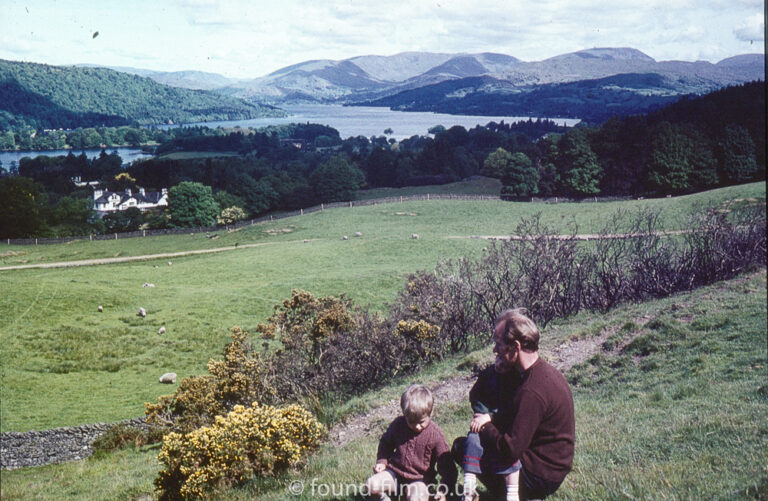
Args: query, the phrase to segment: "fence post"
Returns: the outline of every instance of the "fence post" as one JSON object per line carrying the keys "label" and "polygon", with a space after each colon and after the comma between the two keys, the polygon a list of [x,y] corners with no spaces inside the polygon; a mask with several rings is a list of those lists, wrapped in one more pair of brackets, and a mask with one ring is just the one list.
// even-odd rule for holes
{"label": "fence post", "polygon": [[303,208],[300,209],[300,213],[303,217],[304,213]]}
{"label": "fence post", "polygon": [[321,203],[321,211],[324,210],[324,205],[325,204]]}
{"label": "fence post", "polygon": [[93,239],[93,234],[90,234],[89,236],[89,240],[92,241]]}
{"label": "fence post", "polygon": [[38,245],[38,240],[36,237],[35,241],[35,245]]}
{"label": "fence post", "polygon": [[273,219],[273,217],[271,214],[270,216],[270,221],[274,220]]}
{"label": "fence post", "polygon": [[349,207],[352,208],[352,201],[349,201]]}
{"label": "fence post", "polygon": [[118,235],[119,234],[115,233],[115,240],[118,240]]}

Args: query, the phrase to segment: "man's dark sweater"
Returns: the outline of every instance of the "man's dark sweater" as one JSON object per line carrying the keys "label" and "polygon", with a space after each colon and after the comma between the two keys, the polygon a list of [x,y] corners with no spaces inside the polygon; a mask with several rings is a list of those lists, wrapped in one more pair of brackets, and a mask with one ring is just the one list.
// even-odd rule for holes
{"label": "man's dark sweater", "polygon": [[513,399],[514,417],[509,425],[502,429],[497,428],[494,423],[488,423],[481,429],[480,436],[484,448],[493,449],[512,461],[520,459],[526,471],[550,482],[561,482],[571,469],[574,454],[575,424],[573,400],[569,386],[562,373],[540,358],[522,375],[523,380]]}

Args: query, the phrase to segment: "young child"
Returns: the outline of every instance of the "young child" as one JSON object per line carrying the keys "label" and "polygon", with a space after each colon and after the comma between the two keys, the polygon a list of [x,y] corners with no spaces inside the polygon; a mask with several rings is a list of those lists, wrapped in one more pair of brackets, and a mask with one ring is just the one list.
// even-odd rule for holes
{"label": "young child", "polygon": [[465,443],[462,464],[464,475],[464,501],[477,500],[477,475],[501,475],[504,481],[507,501],[519,501],[519,471],[521,467],[520,461],[510,464],[488,452],[484,452],[478,433],[481,426],[476,421],[485,414],[489,415],[494,424],[502,425],[513,417],[510,406],[514,392],[521,382],[518,372],[499,373],[495,364],[481,372],[471,390],[469,396],[474,415]]}
{"label": "young child", "polygon": [[374,473],[367,481],[366,485],[369,493],[384,500],[389,499],[389,495],[405,494],[407,501],[427,501],[429,497],[428,485],[435,485],[437,472],[440,474],[442,483],[436,494],[435,499],[445,499],[444,493],[455,486],[456,471],[445,436],[439,426],[431,420],[433,408],[433,396],[429,389],[422,385],[413,384],[401,396],[401,407],[403,415],[394,420],[380,439]]}

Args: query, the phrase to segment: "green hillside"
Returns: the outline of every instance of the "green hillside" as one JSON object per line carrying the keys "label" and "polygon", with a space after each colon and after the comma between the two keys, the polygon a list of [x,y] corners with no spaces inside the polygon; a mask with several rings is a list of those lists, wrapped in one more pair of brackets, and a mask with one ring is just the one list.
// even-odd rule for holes
{"label": "green hillside", "polygon": [[[541,355],[562,368],[561,344],[581,350],[590,345],[564,373],[572,384],[576,415],[576,452],[573,469],[552,501],[595,499],[765,499],[768,492],[768,395],[766,384],[766,277],[765,270],[690,292],[651,302],[626,305],[604,315],[590,314],[555,322],[542,331]],[[342,446],[332,440],[310,459],[306,468],[276,478],[251,482],[242,488],[226,490],[217,500],[295,500],[332,499],[349,501],[362,499],[340,491],[342,485],[361,486],[375,461],[377,440],[389,421],[369,411],[394,400],[413,379],[431,385],[450,378],[469,376],[472,364],[491,361],[490,346],[463,357],[449,359],[416,376],[406,378],[350,401],[345,410],[360,413],[348,421],[367,426],[369,431]],[[2,472],[2,500],[40,499],[51,500],[152,499],[159,447],[152,445],[70,463]],[[436,399],[435,418],[450,440],[465,434],[472,414],[465,394]],[[338,495],[328,497],[312,496],[312,484],[336,485]],[[302,495],[291,494],[289,486],[304,486]],[[651,339],[653,349],[642,351]]]}
{"label": "green hillside", "polygon": [[247,119],[270,115],[283,115],[282,111],[270,106],[256,104],[206,91],[184,89],[166,86],[147,78],[103,68],[88,68],[48,65],[0,60],[0,130],[30,127],[37,129],[49,128],[69,128],[102,125],[112,126],[134,123],[145,124],[198,122],[202,121]]}

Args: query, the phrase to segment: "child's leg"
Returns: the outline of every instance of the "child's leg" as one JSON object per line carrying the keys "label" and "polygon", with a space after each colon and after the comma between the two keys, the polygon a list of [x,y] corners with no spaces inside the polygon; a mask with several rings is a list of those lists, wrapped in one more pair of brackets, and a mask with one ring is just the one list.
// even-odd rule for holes
{"label": "child's leg", "polygon": [[462,463],[463,475],[463,497],[465,501],[470,501],[476,498],[477,490],[477,474],[481,473],[481,469],[480,462],[483,455],[483,449],[480,441],[479,434],[471,432],[467,435]]}
{"label": "child's leg", "polygon": [[519,481],[520,471],[519,469],[515,471],[506,475],[505,474],[506,496],[506,501],[519,501]]}
{"label": "child's leg", "polygon": [[419,481],[409,483],[405,486],[406,498],[407,501],[429,501],[429,493],[427,485],[423,482]]}
{"label": "child's leg", "polygon": [[390,472],[386,470],[375,474],[368,478],[366,485],[367,490],[370,495],[384,499],[390,494],[394,494],[397,489],[397,484],[396,480]]}

